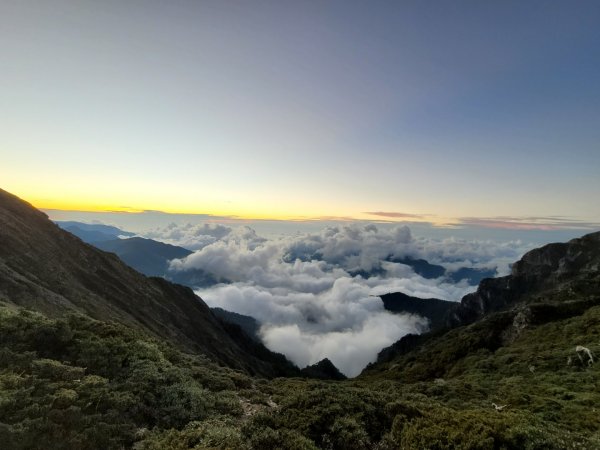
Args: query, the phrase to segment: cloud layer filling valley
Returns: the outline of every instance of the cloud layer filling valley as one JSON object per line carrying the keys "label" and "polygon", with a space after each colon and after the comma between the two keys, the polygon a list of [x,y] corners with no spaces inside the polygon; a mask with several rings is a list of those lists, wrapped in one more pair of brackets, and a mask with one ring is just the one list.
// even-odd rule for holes
{"label": "cloud layer filling valley", "polygon": [[284,354],[301,368],[327,357],[346,375],[355,376],[370,362],[375,360],[378,352],[408,333],[418,333],[427,329],[427,321],[419,316],[393,314],[385,311],[378,295],[390,292],[401,292],[423,298],[433,297],[456,301],[476,288],[463,281],[456,283],[446,277],[427,279],[417,274],[408,265],[398,262],[406,258],[423,259],[452,271],[464,267],[496,270],[498,275],[507,274],[509,263],[516,260],[527,248],[520,242],[465,241],[450,238],[441,240],[413,237],[408,227],[383,227],[370,224],[326,228],[320,232],[268,239],[259,236],[249,227],[230,228],[222,225],[204,224],[200,225],[173,225],[147,233],[147,237],[196,250],[188,258],[171,261],[170,271],[174,274],[198,271],[209,274],[215,284],[197,289],[197,293],[210,305],[254,317],[262,323],[261,336],[267,348]]}

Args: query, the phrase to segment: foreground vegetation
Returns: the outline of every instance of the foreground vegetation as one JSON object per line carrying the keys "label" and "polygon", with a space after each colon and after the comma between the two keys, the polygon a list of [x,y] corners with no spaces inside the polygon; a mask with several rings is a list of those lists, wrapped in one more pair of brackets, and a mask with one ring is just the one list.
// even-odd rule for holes
{"label": "foreground vegetation", "polygon": [[[600,381],[598,365],[580,364],[573,346],[586,344],[595,352],[600,341],[600,307],[593,307],[578,316],[529,328],[505,345],[490,346],[477,326],[460,329],[433,344],[377,367],[358,379],[339,382],[318,381],[294,378],[265,381],[215,364],[201,356],[184,354],[164,343],[116,323],[100,322],[79,314],[56,320],[5,304],[0,307],[0,441],[5,449],[99,449],[122,448],[151,449],[225,448],[242,449],[380,449],[411,448],[535,449],[600,448]],[[492,403],[508,406],[497,412]]]}

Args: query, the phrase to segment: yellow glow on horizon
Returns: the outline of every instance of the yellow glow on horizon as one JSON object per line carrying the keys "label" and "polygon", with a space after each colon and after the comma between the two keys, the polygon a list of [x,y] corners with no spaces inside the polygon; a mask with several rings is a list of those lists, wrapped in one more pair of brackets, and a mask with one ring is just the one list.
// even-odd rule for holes
{"label": "yellow glow on horizon", "polygon": [[[29,198],[25,199],[38,209],[87,212],[116,212],[136,214],[148,211],[158,211],[169,214],[205,214],[213,216],[246,220],[312,221],[349,221],[396,222],[400,223],[411,221],[406,219],[398,219],[382,217],[362,212],[330,214],[325,214],[318,210],[298,212],[286,211],[275,212],[266,206],[254,209],[248,208],[239,209],[218,207],[206,208],[183,207],[179,205],[172,207],[165,205],[157,205],[138,207],[115,205],[107,203],[92,203],[73,199],[59,200]],[[424,216],[421,220],[437,226],[452,226],[454,219],[442,218],[432,216]]]}
{"label": "yellow glow on horizon", "polygon": [[147,211],[157,211],[169,214],[202,214],[229,219],[253,220],[306,221],[324,221],[345,222],[360,221],[396,223],[425,222],[441,227],[453,226],[458,222],[451,217],[429,215],[405,205],[402,210],[407,213],[414,213],[414,216],[396,217],[367,213],[366,211],[395,211],[394,206],[380,204],[378,209],[369,208],[370,199],[327,198],[326,195],[317,199],[310,196],[298,198],[280,191],[272,194],[246,192],[226,193],[220,196],[212,192],[204,192],[196,190],[176,190],[153,192],[149,189],[127,190],[125,196],[121,187],[108,185],[102,191],[83,184],[78,184],[76,189],[70,190],[64,186],[49,183],[43,187],[17,183],[21,186],[4,186],[8,191],[29,202],[38,209],[89,212],[118,212],[135,214]]}
{"label": "yellow glow on horizon", "polygon": [[[232,219],[247,220],[303,221],[325,221],[342,222],[365,221],[387,223],[410,223],[412,220],[404,219],[379,217],[375,215],[360,213],[352,215],[325,215],[317,213],[310,214],[276,213],[266,211],[258,211],[254,212],[225,209],[217,209],[203,210],[191,208],[176,209],[164,208],[133,208],[129,207],[72,202],[45,201],[37,202],[33,199],[32,205],[39,209],[46,210],[53,210],[102,213],[107,212],[114,212],[138,214],[150,211],[157,211],[162,213],[171,214],[207,215]],[[458,224],[458,220],[451,218],[442,218],[435,216],[425,216],[419,221],[426,222],[437,227],[452,227]]]}
{"label": "yellow glow on horizon", "polygon": [[[319,213],[299,213],[286,210],[285,211],[275,212],[268,207],[229,208],[215,205],[206,208],[178,205],[171,206],[154,204],[150,206],[144,205],[143,207],[121,206],[105,203],[93,203],[75,200],[63,200],[59,201],[46,199],[38,199],[27,199],[32,205],[39,209],[51,209],[67,211],[94,212],[107,212],[142,213],[146,211],[157,211],[169,214],[205,214],[213,216],[250,220],[287,220],[291,221],[304,220],[315,220],[324,216]],[[352,220],[359,220],[358,217],[340,216]]]}

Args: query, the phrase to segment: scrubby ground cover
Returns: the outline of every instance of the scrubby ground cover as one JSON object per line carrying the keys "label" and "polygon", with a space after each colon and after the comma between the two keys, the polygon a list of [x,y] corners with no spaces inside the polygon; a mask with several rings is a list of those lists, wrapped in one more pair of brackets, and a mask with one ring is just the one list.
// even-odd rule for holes
{"label": "scrubby ground cover", "polygon": [[[7,449],[118,449],[123,448],[150,449],[226,448],[239,449],[451,449],[531,449],[600,448],[600,365],[581,363],[573,348],[583,344],[597,354],[600,347],[600,307],[594,307],[577,316],[525,328],[516,336],[502,333],[514,317],[497,316],[484,322],[457,329],[385,364],[377,365],[357,379],[345,381],[320,381],[294,378],[260,379],[217,365],[202,356],[184,354],[169,345],[118,324],[100,322],[79,314],[53,320],[40,314],[6,305],[0,307],[0,443]],[[503,407],[499,412],[491,403]]]}

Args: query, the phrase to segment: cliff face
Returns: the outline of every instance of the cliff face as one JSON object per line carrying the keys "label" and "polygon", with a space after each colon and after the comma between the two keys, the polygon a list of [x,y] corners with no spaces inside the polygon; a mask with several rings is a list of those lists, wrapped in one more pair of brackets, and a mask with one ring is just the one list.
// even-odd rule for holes
{"label": "cliff face", "polygon": [[600,232],[595,232],[565,243],[555,243],[530,251],[519,261],[513,265],[512,276],[524,278],[536,282],[558,282],[573,277],[581,279],[589,277],[597,278],[600,267]]}
{"label": "cliff face", "polygon": [[0,190],[0,300],[33,309],[55,317],[70,312],[84,313],[96,319],[106,321],[115,320],[169,340],[185,350],[202,353],[226,365],[267,376],[279,374],[278,368],[261,356],[256,357],[241,348],[211,312],[207,305],[188,288],[157,278],[148,278],[126,265],[115,255],[101,251],[60,228],[49,220],[46,215],[6,191]]}
{"label": "cliff face", "polygon": [[376,371],[385,371],[385,364],[392,362],[399,367],[416,355],[429,352],[447,354],[447,359],[432,356],[429,360],[429,365],[421,365],[411,373],[409,379],[419,379],[436,373],[440,374],[471,352],[483,349],[493,351],[520,338],[525,330],[582,316],[600,304],[600,231],[563,243],[549,244],[529,252],[513,265],[511,276],[483,279],[475,293],[466,295],[459,304],[452,305],[447,311],[443,326],[421,335],[408,335],[381,351],[375,364],[370,365],[365,372]]}
{"label": "cliff face", "polygon": [[461,302],[449,311],[446,320],[446,325],[452,327],[471,323],[489,313],[502,310],[518,303],[552,302],[558,299],[565,301],[593,296],[600,281],[600,232],[595,232],[565,243],[553,243],[531,251],[524,255],[522,259],[514,264],[510,276],[482,280],[477,291],[464,297]]}

